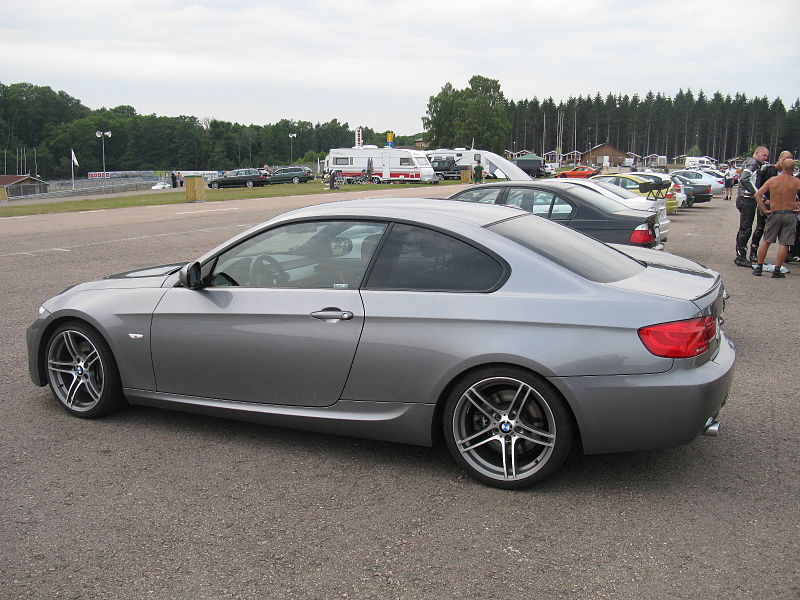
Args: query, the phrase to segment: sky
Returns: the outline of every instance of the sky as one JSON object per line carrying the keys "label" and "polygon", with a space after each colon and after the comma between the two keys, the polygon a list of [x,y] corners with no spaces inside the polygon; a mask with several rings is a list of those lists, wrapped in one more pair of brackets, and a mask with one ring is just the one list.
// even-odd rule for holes
{"label": "sky", "polygon": [[552,97],[556,102],[580,95],[663,93],[673,98],[679,89],[755,97],[781,98],[788,109],[800,94],[800,38],[797,33],[800,1],[718,1],[516,0],[396,1],[334,0],[253,1],[203,0],[60,0],[17,2],[3,0],[0,21],[0,83],[28,82],[66,92],[92,109],[131,104],[140,114],[183,115],[260,125],[286,119],[321,123],[333,120],[407,136],[421,132],[428,102],[447,82],[461,90],[475,74],[498,80],[507,101]]}

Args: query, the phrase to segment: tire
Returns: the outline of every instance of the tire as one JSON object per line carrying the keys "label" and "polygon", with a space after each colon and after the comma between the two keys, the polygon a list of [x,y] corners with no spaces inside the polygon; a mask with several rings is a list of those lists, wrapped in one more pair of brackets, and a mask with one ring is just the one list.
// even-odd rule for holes
{"label": "tire", "polygon": [[245,184],[247,188],[252,188],[254,187],[254,183],[253,180],[247,180]]}
{"label": "tire", "polygon": [[98,332],[84,323],[73,321],[64,324],[57,328],[49,338],[46,349],[46,363],[47,377],[51,390],[63,408],[72,414],[84,418],[93,418],[115,411],[124,404],[124,400],[118,368],[110,348],[106,342]]}
{"label": "tire", "polygon": [[299,184],[300,182],[300,178],[296,176],[294,178],[293,176],[292,180],[291,180],[293,184]]}
{"label": "tire", "polygon": [[441,182],[444,181],[445,178],[443,174],[439,173],[437,173],[436,176],[436,180],[437,182]]}
{"label": "tire", "polygon": [[372,179],[372,183],[375,184],[381,184],[382,182],[380,178],[378,177],[373,177]]}
{"label": "tire", "polygon": [[443,432],[450,454],[474,478],[490,486],[505,489],[521,489],[540,482],[561,466],[571,450],[576,435],[572,417],[562,397],[551,385],[542,378],[525,370],[513,367],[496,367],[478,370],[466,376],[457,383],[446,400],[443,421]]}
{"label": "tire", "polygon": [[215,181],[210,184],[210,187],[213,189],[219,189],[220,185],[219,183]]}

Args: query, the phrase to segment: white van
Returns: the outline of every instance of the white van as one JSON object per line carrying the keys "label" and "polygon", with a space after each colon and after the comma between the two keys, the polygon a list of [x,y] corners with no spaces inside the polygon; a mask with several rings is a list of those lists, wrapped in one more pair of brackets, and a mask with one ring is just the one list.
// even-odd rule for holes
{"label": "white van", "polygon": [[421,151],[372,146],[331,149],[323,164],[327,171],[339,171],[342,177],[347,181],[357,180],[365,176],[371,167],[370,181],[374,183],[397,182],[422,182],[429,183],[437,181],[432,167],[425,154]]}
{"label": "white van", "polygon": [[685,168],[690,169],[696,169],[702,167],[715,168],[716,166],[714,162],[710,159],[706,157],[685,157]]}

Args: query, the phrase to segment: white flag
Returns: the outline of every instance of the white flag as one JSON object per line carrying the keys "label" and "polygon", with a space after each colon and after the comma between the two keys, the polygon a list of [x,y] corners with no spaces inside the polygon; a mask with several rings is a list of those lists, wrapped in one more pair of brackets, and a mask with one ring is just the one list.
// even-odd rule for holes
{"label": "white flag", "polygon": [[71,158],[72,162],[75,166],[79,166],[79,164],[75,155],[74,150],[71,149]]}

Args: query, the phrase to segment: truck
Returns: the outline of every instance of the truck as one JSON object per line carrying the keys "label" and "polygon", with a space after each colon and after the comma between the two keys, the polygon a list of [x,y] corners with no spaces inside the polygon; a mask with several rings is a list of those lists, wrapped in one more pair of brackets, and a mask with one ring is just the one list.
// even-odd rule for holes
{"label": "truck", "polygon": [[330,149],[329,153],[324,162],[325,171],[336,174],[347,183],[358,182],[384,183],[403,182],[417,182],[432,183],[438,181],[424,152],[420,151],[387,147],[380,148],[372,144],[359,147]]}
{"label": "truck", "polygon": [[470,170],[469,165],[458,165],[453,157],[446,157],[444,158],[437,158],[430,161],[436,177],[439,181],[446,180],[460,180],[462,176],[462,171],[466,171]]}

